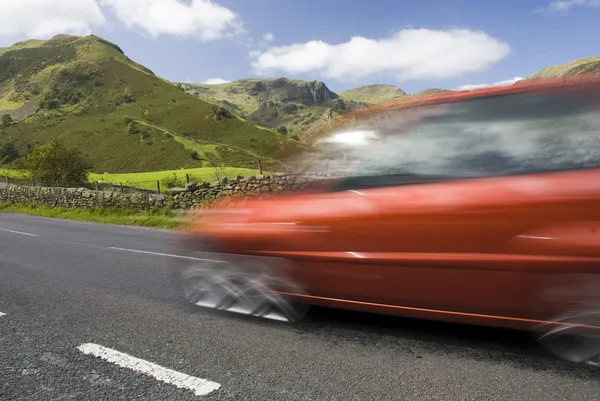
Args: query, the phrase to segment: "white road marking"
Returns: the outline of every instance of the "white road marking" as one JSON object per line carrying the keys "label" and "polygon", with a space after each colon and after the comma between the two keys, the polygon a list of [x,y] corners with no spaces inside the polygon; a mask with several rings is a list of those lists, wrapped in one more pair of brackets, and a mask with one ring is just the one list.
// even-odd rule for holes
{"label": "white road marking", "polygon": [[218,260],[204,258],[200,258],[181,255],[172,254],[155,252],[124,248],[114,247],[110,247],[110,249],[122,251],[138,253],[169,257],[175,258],[195,260],[204,261],[216,262],[221,263],[225,263],[225,262]]}
{"label": "white road marking", "polygon": [[5,314],[7,313],[4,313],[0,312],[0,317],[7,315]]}
{"label": "white road marking", "polygon": [[23,235],[28,236],[36,237],[39,235],[35,234],[18,231],[7,229],[0,228],[0,231],[3,231],[15,234]]}
{"label": "white road marking", "polygon": [[218,383],[209,381],[184,374],[129,355],[103,346],[92,343],[86,343],[77,348],[85,354],[94,356],[115,364],[121,367],[127,368],[144,374],[166,383],[171,384],[177,387],[193,391],[198,396],[206,395],[217,390],[222,386]]}

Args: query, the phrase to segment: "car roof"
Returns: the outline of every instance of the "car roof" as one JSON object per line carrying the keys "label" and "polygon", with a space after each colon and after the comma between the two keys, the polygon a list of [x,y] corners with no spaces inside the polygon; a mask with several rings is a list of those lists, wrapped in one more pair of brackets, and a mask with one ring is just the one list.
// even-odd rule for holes
{"label": "car roof", "polygon": [[359,119],[359,120],[408,108],[462,101],[485,97],[507,95],[530,92],[556,92],[566,90],[589,89],[591,86],[598,87],[600,83],[600,74],[594,74],[592,75],[583,75],[575,77],[547,79],[531,81],[520,81],[510,86],[494,87],[490,87],[472,90],[453,91],[437,93],[412,98],[408,97],[390,101],[347,112],[341,115],[345,118],[347,117]]}

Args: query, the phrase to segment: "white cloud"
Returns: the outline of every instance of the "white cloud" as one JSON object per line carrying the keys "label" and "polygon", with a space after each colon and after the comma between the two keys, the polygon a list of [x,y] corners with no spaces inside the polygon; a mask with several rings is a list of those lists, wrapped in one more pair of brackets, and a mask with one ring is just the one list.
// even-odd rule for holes
{"label": "white cloud", "polygon": [[592,7],[600,7],[600,0],[557,0],[550,3],[545,7],[540,8],[535,11],[538,12],[557,12],[565,14],[572,8],[577,6]]}
{"label": "white cloud", "polygon": [[506,43],[490,36],[483,32],[465,29],[438,30],[422,29],[404,29],[387,38],[373,39],[357,36],[344,43],[330,44],[318,40],[271,48],[263,52],[254,52],[249,54],[255,72],[262,75],[268,75],[278,72],[294,74],[318,74],[322,77],[344,81],[385,74],[393,75],[400,81],[414,79],[451,78],[486,69],[509,54],[510,46]]}
{"label": "white cloud", "polygon": [[194,37],[204,41],[214,40],[238,34],[243,32],[242,23],[238,15],[233,11],[210,0],[193,0],[185,2],[181,0],[99,0],[101,5],[110,8],[121,21],[129,28],[136,28],[154,37],[161,35],[169,35],[185,37]]}
{"label": "white cloud", "polygon": [[226,80],[221,78],[211,78],[202,82],[202,84],[215,85],[219,84],[223,84],[231,82],[230,80]]}
{"label": "white cloud", "polygon": [[93,27],[101,26],[106,23],[103,13],[95,0],[0,0],[0,36],[25,36],[29,38],[46,39],[58,33],[85,34],[90,33]]}
{"label": "white cloud", "polygon": [[269,42],[270,42],[274,41],[275,37],[273,33],[265,33],[262,37],[264,41]]}
{"label": "white cloud", "polygon": [[511,85],[525,78],[521,77],[514,77],[514,78],[496,82],[495,83],[487,84],[469,84],[460,86],[455,90],[471,90],[492,87],[506,86]]}

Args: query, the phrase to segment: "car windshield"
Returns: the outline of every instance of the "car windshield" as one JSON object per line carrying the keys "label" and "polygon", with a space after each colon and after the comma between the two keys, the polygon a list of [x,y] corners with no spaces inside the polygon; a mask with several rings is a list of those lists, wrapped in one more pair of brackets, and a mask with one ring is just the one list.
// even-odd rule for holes
{"label": "car windshield", "polygon": [[[343,132],[329,139],[329,148],[337,151],[338,157],[333,161],[328,161],[327,170],[347,175],[417,174],[450,177],[490,176],[596,167],[600,167],[600,116],[597,96],[579,92],[567,94],[535,93],[517,94],[473,99],[465,101],[407,109],[379,117],[361,131]],[[344,145],[337,139],[354,138]],[[355,140],[358,135],[363,140]]]}

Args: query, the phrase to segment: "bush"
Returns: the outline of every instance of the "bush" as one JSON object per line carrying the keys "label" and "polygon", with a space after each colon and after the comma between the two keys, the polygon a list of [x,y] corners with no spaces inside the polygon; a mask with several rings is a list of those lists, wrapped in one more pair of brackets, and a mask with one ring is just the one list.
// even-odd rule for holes
{"label": "bush", "polygon": [[130,134],[135,134],[137,133],[137,129],[135,123],[132,121],[130,121],[127,125],[127,132]]}
{"label": "bush", "polygon": [[82,183],[87,181],[92,165],[81,152],[75,148],[69,148],[61,140],[55,139],[50,142],[35,149],[29,153],[23,163],[23,167],[31,172],[32,177],[43,184],[65,186]]}
{"label": "bush", "polygon": [[0,147],[0,162],[5,165],[10,163],[14,161],[19,158],[19,154],[13,143],[9,142],[10,143],[3,143]]}
{"label": "bush", "polygon": [[281,134],[284,135],[286,135],[288,134],[288,130],[286,126],[285,125],[283,125],[281,126],[276,130]]}
{"label": "bush", "polygon": [[218,121],[224,118],[226,118],[231,117],[231,113],[226,109],[223,107],[217,105],[213,105],[211,109],[211,113],[210,116],[216,120]]}
{"label": "bush", "polygon": [[200,158],[200,157],[197,151],[193,151],[190,153],[190,157],[195,160],[199,160]]}
{"label": "bush", "polygon": [[166,188],[172,188],[185,187],[185,183],[181,180],[179,179],[175,173],[173,173],[172,176],[168,176],[161,180],[161,185]]}
{"label": "bush", "polygon": [[14,124],[14,121],[11,115],[9,114],[5,114],[0,117],[0,128],[6,128]]}

